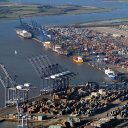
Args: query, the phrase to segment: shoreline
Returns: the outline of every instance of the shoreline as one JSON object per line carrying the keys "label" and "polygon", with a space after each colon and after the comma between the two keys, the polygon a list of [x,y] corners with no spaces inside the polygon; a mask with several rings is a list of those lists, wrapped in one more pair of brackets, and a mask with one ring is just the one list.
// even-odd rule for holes
{"label": "shoreline", "polygon": [[1,2],[0,8],[1,7],[0,13],[1,12],[0,16],[0,20],[5,20],[16,19],[20,16],[26,18],[24,17],[41,16],[46,16],[63,15],[75,15],[84,14],[99,13],[110,12],[116,9],[117,8],[104,8],[92,6],[85,6],[69,5],[54,6],[48,5],[35,4],[29,3],[31,4],[21,3],[4,2]]}
{"label": "shoreline", "polygon": [[[44,5],[41,7],[46,7],[46,11],[45,13],[38,10],[38,7],[42,6],[40,4],[26,3],[15,3],[15,4],[12,2],[0,2],[0,7],[12,6],[12,8],[21,7],[23,6],[23,8],[28,9],[28,12],[32,7],[32,10],[36,10],[30,14],[25,14],[21,13],[21,15],[18,15],[16,14],[13,18],[13,16],[9,16],[12,15],[14,15],[13,13],[11,14],[10,13],[8,18],[8,16],[6,17],[7,13],[6,15],[2,14],[0,14],[0,21],[1,21],[18,20],[19,16],[21,16],[23,18],[30,18],[34,16],[34,17],[49,16],[55,16],[59,15],[57,16],[66,15],[77,15],[84,14],[99,13],[110,12],[118,8],[98,8],[94,6],[84,6],[68,5],[62,5],[59,11],[60,11],[60,12],[55,12],[59,10],[55,10],[60,6],[53,6]],[[80,26],[88,25],[86,26],[93,25],[104,25],[109,24],[109,25],[125,23],[126,22],[128,22],[128,17],[123,17],[125,18],[111,18],[104,20],[106,19],[102,20],[99,20],[83,22],[74,23],[73,25],[82,25]],[[76,11],[75,13],[69,10],[65,12],[61,12],[61,11],[61,9],[66,9],[67,7],[67,10],[69,6],[70,7],[74,9],[75,6]],[[51,12],[48,12],[47,6],[48,6],[49,9],[53,8],[52,14]],[[83,8],[81,11],[80,8]],[[24,9],[23,11],[25,11]],[[96,10],[93,10],[94,9]]]}
{"label": "shoreline", "polygon": [[[105,66],[104,69],[101,65],[97,65],[99,64],[97,63],[84,62],[81,64],[86,64],[92,68],[96,69],[102,72],[104,72],[104,70]],[[120,73],[125,73],[127,75],[128,74],[128,70],[127,70],[124,68],[119,67],[115,66],[113,66],[109,65],[110,68],[114,71]],[[31,39],[37,42],[42,44],[43,42],[40,40],[36,38],[33,38]],[[51,49],[50,50],[55,53],[56,53],[56,52]],[[111,79],[109,82],[113,82]],[[60,55],[62,54],[57,53],[59,55]],[[42,46],[46,49],[43,45]],[[66,56],[64,55],[62,55],[62,56]],[[76,64],[77,66],[77,63]]]}

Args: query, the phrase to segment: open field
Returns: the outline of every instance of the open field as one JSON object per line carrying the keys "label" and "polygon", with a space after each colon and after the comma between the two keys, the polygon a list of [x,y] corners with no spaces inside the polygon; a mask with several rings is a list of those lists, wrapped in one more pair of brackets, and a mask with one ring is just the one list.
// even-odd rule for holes
{"label": "open field", "polygon": [[114,9],[110,8],[101,8],[86,6],[80,6],[70,5],[56,6],[42,5],[44,6],[37,4],[23,4],[15,3],[1,2],[0,7],[0,19],[14,19],[18,18],[19,15],[23,17],[33,16],[40,15],[38,16],[51,15],[56,15],[67,14],[67,15],[71,14],[75,15],[79,14],[92,13],[96,13],[112,11]]}
{"label": "open field", "polygon": [[120,35],[124,35],[122,36],[128,37],[127,31],[121,30],[117,28],[111,27],[95,27],[91,28],[88,28],[94,30],[95,30],[101,33],[106,33],[117,34],[118,33]]}

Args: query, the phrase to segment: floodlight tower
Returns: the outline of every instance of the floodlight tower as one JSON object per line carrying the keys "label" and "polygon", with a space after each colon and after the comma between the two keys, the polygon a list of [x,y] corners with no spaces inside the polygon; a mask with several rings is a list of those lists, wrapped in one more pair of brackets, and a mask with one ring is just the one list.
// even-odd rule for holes
{"label": "floodlight tower", "polygon": [[18,116],[17,119],[17,128],[28,128],[28,115],[23,113],[23,109],[21,107],[20,109],[19,103],[19,99],[17,99],[16,106]]}

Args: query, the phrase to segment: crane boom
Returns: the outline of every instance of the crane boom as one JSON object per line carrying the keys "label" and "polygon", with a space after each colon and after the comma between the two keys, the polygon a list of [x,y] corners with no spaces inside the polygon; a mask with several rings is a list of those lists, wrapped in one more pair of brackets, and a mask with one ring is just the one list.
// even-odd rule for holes
{"label": "crane boom", "polygon": [[7,71],[4,65],[0,64],[0,66],[6,76],[13,87],[15,84],[15,83],[10,76]]}

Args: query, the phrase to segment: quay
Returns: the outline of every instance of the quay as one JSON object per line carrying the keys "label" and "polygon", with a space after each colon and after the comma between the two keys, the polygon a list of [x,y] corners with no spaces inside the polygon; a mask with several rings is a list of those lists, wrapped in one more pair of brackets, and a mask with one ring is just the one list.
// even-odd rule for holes
{"label": "quay", "polygon": [[34,40],[40,43],[42,43],[42,41],[36,38],[31,38]]}
{"label": "quay", "polygon": [[[98,84],[91,82],[89,82],[84,85],[81,85],[76,87],[72,87],[67,90],[67,94],[66,94],[62,92],[58,92],[51,95],[42,95],[35,97],[32,98],[26,102],[19,104],[19,110],[23,109],[22,110],[23,112],[28,114],[28,121],[31,122],[43,122],[43,125],[48,127],[51,125],[57,125],[57,124],[61,125],[70,118],[80,120],[73,124],[76,125],[80,125],[78,126],[89,125],[95,125],[94,121],[99,120],[103,118],[109,118],[116,117],[116,120],[124,119],[128,117],[128,115],[125,111],[128,107],[128,102],[127,97],[128,89],[126,85],[123,89],[119,86],[115,87],[111,85],[108,89],[104,86],[99,86]],[[11,121],[16,121],[17,119],[17,110],[16,106],[11,106],[6,108],[0,109],[0,117],[6,120]],[[79,123],[82,122],[84,123]]]}

